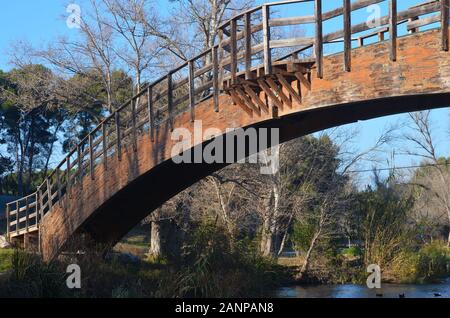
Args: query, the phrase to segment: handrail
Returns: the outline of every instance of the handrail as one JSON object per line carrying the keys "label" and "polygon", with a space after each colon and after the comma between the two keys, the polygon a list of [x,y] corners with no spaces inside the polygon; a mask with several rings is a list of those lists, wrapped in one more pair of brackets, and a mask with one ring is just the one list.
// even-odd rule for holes
{"label": "handrail", "polygon": [[[323,74],[323,45],[341,40],[344,44],[344,66],[346,70],[351,71],[351,42],[357,40],[361,46],[366,38],[378,35],[380,41],[384,41],[384,33],[390,32],[389,44],[392,61],[396,57],[397,25],[408,23],[408,31],[417,32],[418,28],[438,22],[441,24],[442,50],[448,50],[448,10],[449,0],[429,0],[403,11],[397,12],[396,0],[343,0],[343,6],[324,13],[321,8],[322,0],[288,0],[284,1],[266,3],[239,13],[220,25],[218,43],[181,64],[142,88],[103,120],[75,146],[45,179],[36,192],[6,205],[7,227],[8,238],[13,233],[29,232],[30,227],[37,227],[42,218],[53,209],[56,204],[62,204],[62,197],[68,197],[74,187],[83,187],[83,178],[88,175],[95,180],[95,167],[101,164],[108,168],[108,158],[116,154],[121,161],[121,149],[131,144],[136,151],[138,134],[149,133],[153,143],[156,128],[162,123],[168,123],[173,130],[173,117],[180,112],[190,111],[192,120],[195,120],[195,106],[202,99],[214,97],[214,110],[219,112],[218,97],[223,88],[222,84],[225,79],[230,79],[233,83],[237,80],[239,62],[244,63],[246,78],[251,76],[252,62],[256,60],[264,67],[266,74],[271,74],[272,61],[284,60],[303,51],[314,48],[316,69],[320,78]],[[380,18],[382,28],[354,39],[351,35],[374,29],[365,23],[351,24],[351,12],[380,2],[389,2],[390,14]],[[315,24],[315,34],[311,37],[301,37],[286,39],[271,39],[271,28],[290,25],[308,24]],[[270,18],[270,7],[315,2],[315,15],[299,16],[284,18]],[[344,15],[343,29],[322,35],[322,22]],[[277,48],[284,48],[292,50],[287,54],[273,57],[272,51]],[[252,36],[263,30],[263,36],[260,42],[252,45]],[[238,50],[238,41],[244,39],[245,44],[242,50]],[[256,13],[261,13],[254,24],[251,16]],[[238,30],[238,22],[244,22],[243,30]],[[440,12],[434,16],[420,17],[434,12]],[[177,74],[182,76],[180,80],[174,79]],[[176,94],[180,90],[182,95]]]}

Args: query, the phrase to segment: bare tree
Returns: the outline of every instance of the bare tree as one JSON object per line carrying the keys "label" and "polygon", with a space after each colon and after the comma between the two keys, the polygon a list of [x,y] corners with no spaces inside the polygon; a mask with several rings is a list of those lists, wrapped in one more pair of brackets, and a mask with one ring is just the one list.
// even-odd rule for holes
{"label": "bare tree", "polygon": [[[431,111],[423,111],[409,114],[410,119],[409,132],[404,135],[404,139],[411,143],[415,147],[412,149],[407,149],[405,152],[409,155],[420,157],[431,172],[427,174],[415,179],[414,184],[430,192],[434,198],[434,203],[433,208],[447,215],[449,229],[450,227],[450,171],[448,160],[439,157],[437,153],[437,146],[436,141],[433,135],[433,124],[431,118]],[[450,246],[450,229],[448,235],[448,246]]]}
{"label": "bare tree", "polygon": [[111,111],[114,109],[113,86],[113,72],[116,66],[116,59],[113,52],[114,40],[114,32],[110,27],[102,22],[102,16],[104,13],[97,0],[90,0],[90,10],[85,10],[80,22],[79,34],[81,38],[74,40],[65,37],[61,37],[56,41],[43,50],[36,50],[34,55],[45,60],[64,74],[81,74],[85,76],[100,76],[106,95],[105,107]]}
{"label": "bare tree", "polygon": [[190,47],[195,50],[200,51],[206,50],[214,46],[217,39],[219,27],[223,22],[234,14],[249,8],[253,5],[254,0],[180,0],[176,1],[177,5],[173,17],[173,21],[178,25],[187,25],[191,34],[182,45],[186,47]]}
{"label": "bare tree", "polygon": [[106,9],[105,16],[101,17],[101,23],[112,29],[125,43],[125,45],[111,48],[115,54],[128,68],[132,70],[135,79],[136,93],[140,92],[143,79],[143,73],[151,68],[158,67],[157,61],[161,54],[163,48],[158,41],[161,37],[166,38],[163,29],[164,22],[160,18],[156,12],[153,1],[143,0],[101,0]]}
{"label": "bare tree", "polygon": [[254,202],[257,196],[257,188],[258,184],[251,176],[255,169],[248,164],[234,164],[213,174],[200,182],[198,191],[193,209],[199,211],[203,218],[208,216],[213,218],[215,223],[223,226],[227,231],[233,244],[240,232],[247,232],[253,225],[248,223],[254,213],[254,207],[250,202]]}

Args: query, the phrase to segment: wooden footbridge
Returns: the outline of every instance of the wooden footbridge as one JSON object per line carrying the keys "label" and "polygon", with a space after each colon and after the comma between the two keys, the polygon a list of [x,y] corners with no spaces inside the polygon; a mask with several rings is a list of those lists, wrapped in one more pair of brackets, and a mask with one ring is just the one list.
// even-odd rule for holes
{"label": "wooden footbridge", "polygon": [[[426,1],[402,10],[397,8],[407,0],[342,0],[342,6],[329,11],[322,10],[322,0],[298,1],[264,4],[235,16],[220,27],[218,43],[147,86],[103,121],[71,151],[38,188],[37,192],[7,205],[8,239],[26,248],[35,247],[47,261],[56,257],[73,237],[86,235],[99,242],[114,243],[156,208],[181,191],[214,171],[223,168],[226,164],[174,164],[171,150],[176,141],[170,135],[174,128],[194,129],[193,120],[202,120],[203,129],[216,128],[225,134],[227,128],[250,127],[280,128],[280,142],[334,126],[397,113],[450,106],[449,13],[448,0]],[[387,7],[389,14],[380,18],[377,25],[353,22],[354,12],[374,4]],[[295,31],[288,39],[279,30],[288,25],[313,30],[311,37]],[[311,15],[280,17],[282,6],[288,6],[291,12],[306,12],[305,5],[313,5]],[[343,27],[330,33],[323,32],[327,21]],[[324,54],[328,45],[341,46],[332,54]],[[197,140],[193,147],[203,147],[209,141]]]}

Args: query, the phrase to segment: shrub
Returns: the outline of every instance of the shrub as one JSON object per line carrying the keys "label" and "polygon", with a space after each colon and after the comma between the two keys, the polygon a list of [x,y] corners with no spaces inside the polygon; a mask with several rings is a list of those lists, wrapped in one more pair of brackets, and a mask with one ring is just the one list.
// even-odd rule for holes
{"label": "shrub", "polygon": [[423,283],[433,281],[449,274],[448,268],[448,264],[450,264],[450,252],[444,241],[435,241],[424,246],[418,252],[410,251],[402,251],[396,258],[393,263],[393,271],[399,278],[402,282],[417,283]]}
{"label": "shrub", "polygon": [[0,249],[0,273],[8,270],[11,269],[12,264],[11,263],[11,259],[13,252],[13,250],[7,249]]}
{"label": "shrub", "polygon": [[7,281],[0,289],[0,297],[19,297],[28,298],[32,297],[47,298],[63,297],[66,289],[64,272],[58,271],[54,265],[50,264],[44,264],[37,256],[16,250],[11,254],[11,273]]}
{"label": "shrub", "polygon": [[258,254],[254,245],[248,239],[232,243],[225,230],[207,222],[198,226],[184,250],[184,264],[178,271],[164,277],[158,290],[157,296],[166,297],[224,297],[265,296],[275,288],[285,276],[273,260],[262,257]]}
{"label": "shrub", "polygon": [[434,241],[433,243],[425,245],[419,252],[419,258],[418,267],[419,277],[423,277],[424,280],[433,280],[444,276],[448,274],[448,270],[447,265],[450,261],[450,250],[443,241]]}

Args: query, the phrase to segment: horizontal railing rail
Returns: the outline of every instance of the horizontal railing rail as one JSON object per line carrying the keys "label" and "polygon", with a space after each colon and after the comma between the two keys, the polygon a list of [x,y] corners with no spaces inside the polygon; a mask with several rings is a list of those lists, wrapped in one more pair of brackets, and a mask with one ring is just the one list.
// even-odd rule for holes
{"label": "horizontal railing rail", "polygon": [[[347,71],[351,71],[351,55],[352,43],[356,41],[361,46],[367,38],[378,37],[379,41],[385,41],[385,34],[389,34],[390,59],[395,61],[397,54],[397,25],[406,24],[407,32],[414,33],[422,27],[437,23],[441,29],[442,50],[448,50],[448,40],[449,0],[427,1],[403,11],[397,11],[397,0],[342,0],[342,6],[323,13],[321,0],[295,0],[269,3],[247,10],[229,19],[220,26],[216,45],[192,58],[151,83],[141,88],[139,92],[127,101],[106,118],[75,146],[49,175],[33,194],[7,204],[6,211],[8,237],[20,235],[37,229],[42,218],[56,206],[69,199],[73,188],[83,188],[83,180],[87,177],[95,179],[95,168],[101,164],[108,170],[110,159],[115,155],[120,162],[124,146],[137,151],[137,137],[147,133],[154,143],[158,127],[165,122],[173,130],[173,120],[179,113],[190,112],[191,121],[195,121],[195,105],[208,98],[213,98],[214,111],[219,111],[219,94],[224,90],[223,83],[228,80],[235,84],[240,74],[245,74],[246,79],[252,78],[254,69],[261,67],[265,74],[271,74],[273,62],[289,59],[298,60],[298,54],[302,53],[314,63],[319,78],[323,77],[324,44],[343,43],[343,66]],[[352,12],[379,3],[388,3],[389,14],[380,18],[377,27],[365,23],[352,24]],[[300,4],[314,2],[314,14],[291,17],[272,17],[271,8],[285,5]],[[313,25],[314,32],[313,36],[304,36],[283,38],[275,33],[276,28],[290,26],[299,27],[307,24]],[[324,21],[343,16],[343,28],[324,35],[323,30]],[[279,49],[285,50],[278,54],[273,52]],[[366,31],[370,31],[365,34],[353,36]]]}

